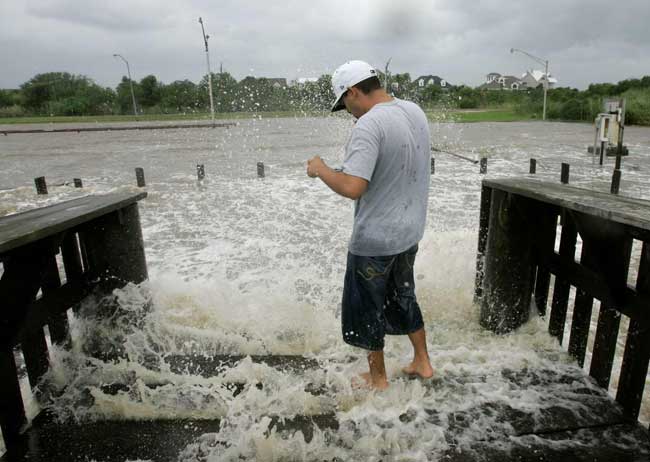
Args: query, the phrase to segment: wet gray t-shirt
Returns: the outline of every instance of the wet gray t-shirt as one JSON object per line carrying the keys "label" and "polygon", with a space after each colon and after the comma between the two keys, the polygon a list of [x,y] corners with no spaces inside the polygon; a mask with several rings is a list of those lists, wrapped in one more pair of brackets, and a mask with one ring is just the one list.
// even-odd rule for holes
{"label": "wet gray t-shirt", "polygon": [[347,145],[342,171],[369,181],[367,191],[356,201],[353,231],[348,250],[353,254],[361,256],[383,256],[401,253],[419,242],[424,234],[430,178],[430,133],[427,119],[423,111],[414,103],[395,98],[389,102],[377,104],[357,121]]}

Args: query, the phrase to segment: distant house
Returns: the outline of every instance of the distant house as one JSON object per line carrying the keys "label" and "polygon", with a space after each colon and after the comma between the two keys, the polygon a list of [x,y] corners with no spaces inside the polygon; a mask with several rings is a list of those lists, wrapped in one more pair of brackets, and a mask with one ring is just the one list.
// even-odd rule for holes
{"label": "distant house", "polygon": [[271,83],[272,86],[276,89],[286,88],[288,86],[286,78],[267,78],[266,80]]}
{"label": "distant house", "polygon": [[432,75],[423,75],[414,80],[415,86],[419,89],[423,89],[428,86],[433,85],[443,88],[448,88],[452,86],[444,79],[438,76]]}
{"label": "distant house", "polygon": [[296,79],[291,82],[292,86],[297,85],[304,85],[308,83],[314,83],[318,82],[318,78],[316,77],[301,77]]}
{"label": "distant house", "polygon": [[[531,69],[522,75],[520,81],[525,82],[528,88],[536,88],[541,85],[542,87],[546,79],[546,75],[543,71]],[[553,88],[557,83],[557,79],[549,74],[548,83],[548,88]]]}
{"label": "distant house", "polygon": [[492,73],[487,74],[485,83],[478,87],[479,89],[492,90],[506,90],[513,91],[522,90],[528,88],[528,84],[520,79],[514,76],[502,75],[493,71]]}

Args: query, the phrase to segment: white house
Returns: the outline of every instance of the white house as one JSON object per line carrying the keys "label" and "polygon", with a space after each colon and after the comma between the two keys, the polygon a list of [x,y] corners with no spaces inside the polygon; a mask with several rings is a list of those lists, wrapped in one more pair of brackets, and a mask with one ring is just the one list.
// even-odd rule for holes
{"label": "white house", "polygon": [[451,86],[446,80],[438,76],[432,75],[425,75],[421,76],[414,80],[414,82],[418,88],[422,89],[428,86],[432,85],[436,85],[442,88],[447,88]]}
{"label": "white house", "polygon": [[[534,70],[530,69],[526,73],[522,74],[521,81],[526,83],[529,88],[535,88],[541,85],[543,86],[546,78],[546,74],[542,71],[538,70]],[[554,88],[558,81],[549,73],[548,84],[548,88]]]}

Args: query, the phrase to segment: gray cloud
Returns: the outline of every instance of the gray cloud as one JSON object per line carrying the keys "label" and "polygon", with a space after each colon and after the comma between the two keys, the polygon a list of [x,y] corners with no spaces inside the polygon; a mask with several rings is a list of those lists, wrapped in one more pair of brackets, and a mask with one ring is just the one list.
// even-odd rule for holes
{"label": "gray cloud", "polygon": [[280,4],[258,0],[239,1],[177,0],[113,0],[101,3],[78,0],[29,0],[0,2],[0,87],[15,87],[39,72],[62,70],[84,74],[107,86],[115,86],[125,72],[123,64],[111,58],[113,53],[121,53],[130,61],[135,79],[153,73],[165,82],[187,78],[197,82],[205,72],[205,61],[198,17],[202,15],[210,36],[211,61],[215,70],[223,61],[225,69],[240,79],[247,75],[294,78],[330,72],[346,59],[364,59],[381,68],[391,56],[391,71],[410,72],[412,76],[435,73],[454,83],[479,84],[489,71],[519,74],[532,67],[541,67],[523,55],[508,53],[511,47],[521,48],[550,61],[551,70],[563,85],[582,87],[593,81],[614,81],[650,73],[647,57],[650,47],[650,33],[646,24],[650,18],[650,3],[646,0],[625,0],[614,7],[605,0],[557,0],[508,2],[501,0],[462,2],[455,0],[364,0],[353,2],[338,0],[308,2],[292,0]]}

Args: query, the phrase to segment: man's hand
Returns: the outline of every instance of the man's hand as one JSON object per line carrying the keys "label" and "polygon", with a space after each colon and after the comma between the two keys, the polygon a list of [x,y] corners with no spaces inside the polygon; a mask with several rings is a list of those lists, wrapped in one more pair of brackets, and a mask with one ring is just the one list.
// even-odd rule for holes
{"label": "man's hand", "polygon": [[318,155],[307,161],[307,175],[312,178],[319,177],[319,172],[322,172],[326,168],[326,164],[323,161]]}
{"label": "man's hand", "polygon": [[349,175],[343,172],[336,171],[327,166],[318,155],[307,161],[307,175],[312,178],[319,178],[331,189],[335,192],[343,196],[354,200],[359,199],[366,190],[368,186],[368,181],[360,177]]}

